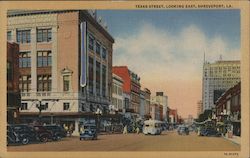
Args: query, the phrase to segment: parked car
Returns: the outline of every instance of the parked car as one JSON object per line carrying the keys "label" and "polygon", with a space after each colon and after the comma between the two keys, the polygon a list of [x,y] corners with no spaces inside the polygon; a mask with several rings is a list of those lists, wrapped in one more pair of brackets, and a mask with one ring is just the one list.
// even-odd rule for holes
{"label": "parked car", "polygon": [[200,136],[213,136],[220,137],[221,135],[222,134],[215,129],[211,128],[204,128],[200,130]]}
{"label": "parked car", "polygon": [[36,134],[36,135],[39,141],[40,140],[42,142],[46,142],[50,139],[53,139],[53,135],[52,132],[48,131],[44,126],[40,125],[39,125],[32,126],[33,129]]}
{"label": "parked car", "polygon": [[35,141],[36,139],[36,135],[34,131],[32,131],[32,129],[27,125],[7,125],[7,145],[9,144],[16,143],[20,143],[25,145],[26,144],[30,143],[30,141]]}
{"label": "parked car", "polygon": [[97,138],[97,128],[95,124],[84,124],[86,125],[82,125],[80,128],[80,140],[84,139],[83,140],[89,139],[94,140],[98,139]]}
{"label": "parked car", "polygon": [[178,134],[181,135],[189,135],[189,131],[188,127],[184,126],[179,126],[177,130]]}
{"label": "parked car", "polygon": [[45,126],[46,130],[50,131],[52,134],[52,139],[55,140],[60,140],[62,138],[67,136],[67,131],[65,129],[58,125],[45,125],[44,128]]}

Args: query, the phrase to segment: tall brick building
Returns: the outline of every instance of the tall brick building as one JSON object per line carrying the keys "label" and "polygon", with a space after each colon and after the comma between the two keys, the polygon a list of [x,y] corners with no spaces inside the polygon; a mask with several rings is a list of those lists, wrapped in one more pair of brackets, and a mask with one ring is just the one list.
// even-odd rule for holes
{"label": "tall brick building", "polygon": [[139,114],[140,108],[140,86],[141,88],[140,81],[140,77],[135,73],[130,70],[129,70],[127,66],[114,66],[112,70],[114,74],[118,75],[119,76],[123,79],[124,82],[123,87],[123,93],[128,94],[126,95],[130,97],[129,98],[127,97],[123,98],[126,100],[124,102],[126,110],[132,112]]}
{"label": "tall brick building", "polygon": [[19,114],[19,107],[21,103],[21,99],[19,89],[19,70],[18,63],[19,45],[15,43],[13,43],[7,42],[7,122],[10,123],[15,123],[19,122],[19,118],[18,120]]}

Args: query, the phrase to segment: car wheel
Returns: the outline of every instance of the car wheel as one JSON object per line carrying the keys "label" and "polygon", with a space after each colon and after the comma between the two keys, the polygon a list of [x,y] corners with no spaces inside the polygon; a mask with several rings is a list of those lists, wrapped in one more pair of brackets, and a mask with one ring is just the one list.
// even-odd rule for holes
{"label": "car wheel", "polygon": [[40,139],[41,142],[47,142],[48,141],[48,137],[46,136],[42,136]]}
{"label": "car wheel", "polygon": [[59,140],[63,139],[62,138],[59,134],[56,139]]}
{"label": "car wheel", "polygon": [[28,137],[24,137],[21,139],[21,143],[24,145],[28,144],[29,142],[29,138]]}

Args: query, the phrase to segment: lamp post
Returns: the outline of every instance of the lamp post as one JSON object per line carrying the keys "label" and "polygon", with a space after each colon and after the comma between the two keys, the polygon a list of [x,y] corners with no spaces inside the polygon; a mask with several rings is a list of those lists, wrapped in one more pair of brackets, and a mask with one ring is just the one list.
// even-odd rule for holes
{"label": "lamp post", "polygon": [[39,121],[41,124],[42,117],[41,113],[44,108],[45,105],[41,103],[43,102],[41,100],[37,101],[40,103],[36,104],[37,109],[38,107],[39,113]]}
{"label": "lamp post", "polygon": [[100,115],[102,115],[102,109],[101,111],[98,107],[95,113],[97,116],[97,124],[96,122],[97,126],[97,131],[99,134],[100,124]]}

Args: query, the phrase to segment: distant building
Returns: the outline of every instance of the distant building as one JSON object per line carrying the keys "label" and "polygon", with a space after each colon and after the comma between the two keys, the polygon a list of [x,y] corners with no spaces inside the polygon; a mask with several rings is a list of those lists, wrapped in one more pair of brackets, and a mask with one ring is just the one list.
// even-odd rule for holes
{"label": "distant building", "polygon": [[161,120],[161,122],[163,118],[162,117],[163,106],[161,104],[155,103],[151,103],[150,108],[150,113],[151,119],[156,120]]}
{"label": "distant building", "polygon": [[151,100],[153,103],[157,103],[161,105],[162,105],[163,109],[162,116],[163,114],[163,120],[166,121],[167,121],[167,114],[168,100],[168,96],[164,95],[164,93],[162,92],[156,92],[156,96],[151,96]]}
{"label": "distant building", "polygon": [[135,73],[130,70],[129,70],[127,66],[114,66],[112,70],[113,70],[113,73],[121,77],[123,80],[124,81],[123,88],[125,103],[126,111],[129,112],[135,113],[139,115],[140,109],[140,86],[141,88],[140,81],[140,77]]}
{"label": "distant building", "polygon": [[202,97],[203,111],[214,108],[215,102],[226,90],[240,82],[240,61],[225,61],[219,60],[221,61],[217,61],[214,63],[205,62],[203,66],[203,74],[202,93]]}
{"label": "distant building", "polygon": [[7,122],[10,123],[18,123],[19,121],[19,108],[21,104],[21,98],[19,88],[19,69],[18,65],[19,61],[19,46],[17,43],[13,43],[7,42]]}
{"label": "distant building", "polygon": [[202,112],[203,114],[203,108],[202,101],[201,100],[197,102],[197,119]]}
{"label": "distant building", "polygon": [[216,115],[218,122],[229,123],[233,126],[233,134],[239,136],[240,136],[241,130],[241,83],[238,83],[238,84],[234,86],[229,89],[224,93],[222,95],[216,102]]}
{"label": "distant building", "polygon": [[143,90],[140,90],[140,115],[143,119],[145,114],[145,107],[146,109],[145,105],[146,107],[145,93]]}
{"label": "distant building", "polygon": [[178,122],[178,118],[177,109],[171,109],[170,107],[169,116],[169,123],[174,125]]}
{"label": "distant building", "polygon": [[125,112],[125,108],[123,102],[124,102],[123,91],[123,82],[122,78],[117,75],[113,73],[112,76],[113,76],[112,89],[112,105],[114,106],[115,110],[121,112]]}

